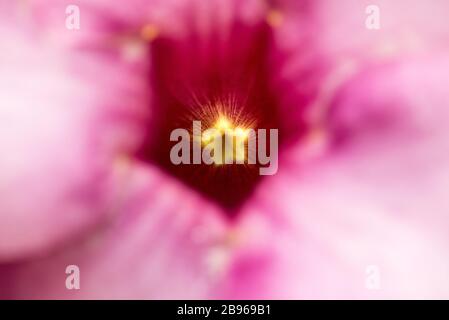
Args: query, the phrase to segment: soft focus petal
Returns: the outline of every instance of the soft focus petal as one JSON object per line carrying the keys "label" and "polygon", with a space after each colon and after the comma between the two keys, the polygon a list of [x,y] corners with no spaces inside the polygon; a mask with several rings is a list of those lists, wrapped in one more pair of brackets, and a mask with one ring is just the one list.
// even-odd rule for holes
{"label": "soft focus petal", "polygon": [[[175,0],[166,2],[153,1],[148,8],[139,1],[128,7],[113,1],[83,2],[85,24],[77,35],[67,40],[68,31],[58,27],[58,13],[65,7],[63,1],[37,1],[32,10],[46,31],[39,36],[60,49],[68,44],[85,58],[71,61],[69,74],[64,64],[48,65],[60,61],[51,54],[38,62],[31,60],[30,86],[23,97],[20,85],[2,94],[2,112],[12,119],[0,138],[0,146],[8,156],[0,162],[0,185],[7,201],[1,203],[0,222],[0,255],[9,258],[49,247],[91,225],[92,233],[56,252],[42,250],[46,255],[0,265],[1,297],[10,298],[439,298],[449,297],[447,238],[448,135],[444,125],[449,105],[444,86],[448,81],[447,43],[448,27],[443,15],[448,4],[440,0],[429,5],[419,1],[380,1],[382,28],[379,32],[367,30],[364,26],[366,1],[302,1],[244,2]],[[145,79],[150,69],[140,42],[134,43],[143,25],[150,25],[150,38],[159,32],[180,45],[189,36],[210,41],[210,30],[226,32],[235,15],[250,27],[265,21],[270,28],[267,57],[270,89],[276,92],[285,135],[295,132],[292,139],[280,152],[279,174],[265,178],[232,223],[224,220],[222,211],[148,163],[136,162],[133,152],[150,129],[141,127],[148,109],[156,121],[161,114],[154,109]],[[198,52],[185,41],[187,50],[177,50],[179,64],[189,70],[210,60],[193,56]],[[81,268],[81,291],[68,291],[65,287],[65,267],[75,264]],[[21,81],[21,63],[30,57],[23,54],[4,77],[0,76],[1,88]],[[380,269],[380,290],[368,290],[366,269],[371,266]],[[36,113],[28,113],[27,100],[58,102],[43,103]],[[50,77],[48,84],[34,94],[43,73]],[[108,212],[116,213],[110,219],[92,228]],[[32,125],[22,119],[37,113]],[[36,159],[32,167],[19,159]],[[204,57],[215,54],[205,45]],[[41,188],[42,180],[55,188]],[[24,194],[32,200],[24,203]],[[33,145],[31,138],[42,141]],[[189,44],[211,44],[193,41]]]}
{"label": "soft focus petal", "polygon": [[[260,252],[259,257],[269,256],[273,258],[264,264],[249,266],[245,274],[253,274],[266,267],[266,271],[251,282],[252,286],[241,286],[227,292],[225,297],[334,298],[448,298],[449,292],[447,236],[449,203],[447,197],[449,181],[449,137],[444,123],[449,111],[449,100],[445,86],[449,78],[449,63],[446,58],[429,60],[424,58],[385,66],[364,72],[349,82],[340,92],[333,105],[336,110],[335,127],[346,133],[337,145],[325,155],[316,156],[313,144],[319,142],[311,138],[309,147],[305,145],[290,149],[284,157],[278,176],[262,185],[257,195],[242,215],[242,234],[255,234],[251,242]],[[380,270],[380,290],[368,290],[366,283],[370,265]],[[266,295],[257,290],[258,283],[268,280],[270,289]],[[242,283],[242,275],[237,273],[229,280],[233,283]],[[277,239],[268,246],[266,238]],[[247,261],[244,255],[236,266]]]}
{"label": "soft focus petal", "polygon": [[[370,3],[357,1],[313,2],[280,1],[277,6],[279,23],[275,28],[276,49],[285,55],[279,61],[279,87],[286,101],[307,101],[312,97],[309,118],[313,129],[297,145],[283,152],[278,175],[266,180],[242,212],[241,233],[248,245],[242,247],[240,258],[233,265],[223,298],[447,298],[449,294],[447,236],[449,204],[447,200],[448,170],[448,131],[444,123],[449,111],[449,100],[445,86],[448,80],[447,37],[449,33],[444,15],[447,10],[447,2],[380,2],[382,27],[379,32],[367,30],[364,25],[365,9]],[[366,285],[370,266],[380,269],[381,290],[369,290]],[[290,102],[291,117],[297,115],[299,106]],[[316,29],[323,33],[315,38]]]}
{"label": "soft focus petal", "polygon": [[[120,298],[205,297],[213,294],[215,284],[221,280],[230,258],[227,232],[222,232],[228,227],[217,216],[222,214],[190,190],[184,190],[148,163],[136,166],[135,149],[152,129],[141,126],[150,117],[158,116],[153,112],[149,94],[142,94],[151,87],[145,82],[149,69],[149,61],[142,63],[141,59],[147,57],[147,52],[138,52],[136,61],[121,51],[132,37],[127,37],[116,46],[110,47],[101,42],[91,47],[90,39],[78,38],[73,51],[66,51],[66,45],[46,39],[46,32],[41,32],[38,39],[50,47],[51,58],[39,64],[31,60],[33,66],[39,65],[43,70],[31,70],[30,74],[39,79],[41,73],[49,73],[53,68],[47,64],[63,54],[65,65],[54,68],[62,78],[55,82],[62,85],[74,82],[74,91],[62,96],[60,103],[51,95],[64,93],[52,82],[41,88],[34,82],[30,85],[37,92],[31,91],[32,97],[46,93],[52,103],[51,113],[39,118],[45,121],[60,114],[68,119],[56,120],[62,132],[54,136],[66,136],[71,132],[69,124],[74,126],[71,144],[79,144],[81,149],[71,154],[65,139],[52,143],[48,139],[52,131],[36,144],[37,148],[51,148],[52,157],[45,157],[31,166],[27,161],[22,169],[13,160],[10,165],[16,173],[27,169],[38,172],[36,182],[41,174],[53,188],[38,189],[49,193],[49,198],[24,203],[23,195],[16,193],[11,203],[5,203],[4,221],[19,227],[4,234],[6,259],[17,258],[39,249],[42,257],[29,257],[2,266],[2,296],[9,298],[40,297]],[[72,293],[65,288],[66,267],[72,264],[81,266],[84,290]],[[86,206],[83,212],[70,213],[71,203],[67,201],[66,193],[71,193],[80,188],[88,199],[74,198],[74,204]],[[14,122],[21,130],[16,136],[35,135],[33,130],[40,129],[35,124],[22,130],[21,113],[15,114]],[[34,196],[34,177],[27,172],[22,179],[26,196]],[[61,171],[69,169],[68,160],[79,166],[65,174],[52,175],[49,171],[61,166]],[[19,157],[34,156],[34,149],[25,148],[32,143],[28,140],[23,143]],[[25,227],[34,238],[41,237],[41,243],[31,238],[24,242]],[[65,223],[68,217],[83,222],[76,230],[74,223]],[[44,282],[28,287],[28,280],[37,277]],[[70,244],[60,241],[76,234],[80,237]],[[56,242],[67,247],[50,251]],[[74,113],[82,111],[83,117],[78,123]],[[51,131],[59,128],[52,123],[48,127]],[[25,59],[29,50],[20,49]],[[32,207],[18,208],[21,202]],[[14,64],[10,70],[16,72],[19,68]],[[10,95],[16,99],[21,96],[14,92]],[[90,132],[81,126],[90,124]],[[90,179],[85,183],[81,179],[84,175]],[[86,225],[90,226],[90,233],[85,234]],[[7,191],[11,193],[17,190],[16,186]],[[55,150],[62,154],[56,159]],[[39,110],[46,111],[47,103]],[[13,142],[5,137],[5,144]],[[111,220],[103,218],[110,213]]]}
{"label": "soft focus petal", "polygon": [[[163,175],[156,169],[150,169],[136,165],[129,173],[126,186],[128,191],[122,198],[123,210],[97,230],[96,234],[88,237],[79,244],[65,249],[55,255],[32,261],[0,266],[1,298],[44,298],[118,299],[136,298],[145,299],[197,299],[209,297],[223,277],[231,255],[226,249],[228,239],[226,226],[219,211],[196,196],[192,195],[191,191]],[[67,276],[65,271],[68,265],[75,265],[80,268],[81,290],[67,290],[65,282]]]}
{"label": "soft focus petal", "polygon": [[[135,117],[142,114],[136,104],[139,96],[144,97],[139,77],[130,74],[128,70],[117,65],[112,68],[98,59],[98,63],[77,55],[45,47],[31,37],[17,32],[3,24],[0,30],[3,46],[0,55],[0,102],[0,148],[2,152],[0,163],[0,259],[9,259],[51,247],[65,239],[71,238],[95,223],[113,207],[119,190],[120,171],[117,166],[121,155],[134,148],[139,130]],[[117,77],[127,77],[129,86],[117,87]],[[117,99],[126,105],[126,109],[117,105]],[[118,95],[114,98],[109,96],[112,90]]]}

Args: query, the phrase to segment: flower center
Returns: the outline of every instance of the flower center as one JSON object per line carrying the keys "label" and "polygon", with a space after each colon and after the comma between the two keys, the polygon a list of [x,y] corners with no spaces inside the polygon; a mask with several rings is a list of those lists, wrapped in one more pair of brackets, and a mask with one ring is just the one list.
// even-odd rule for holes
{"label": "flower center", "polygon": [[[259,172],[260,165],[238,164],[248,160],[249,129],[279,130],[279,139],[282,144],[282,123],[278,110],[279,102],[271,84],[268,49],[271,43],[271,29],[267,23],[249,26],[236,22],[226,34],[221,30],[212,30],[206,35],[193,32],[180,38],[173,38],[160,34],[153,40],[154,30],[145,31],[152,39],[151,48],[151,63],[152,67],[150,76],[151,90],[154,94],[152,110],[153,117],[148,127],[152,128],[140,153],[141,158],[156,164],[163,170],[179,179],[208,198],[217,202],[232,216],[250,195],[262,178]],[[202,147],[216,147],[219,142],[223,152],[219,156],[213,157],[213,165],[175,165],[170,160],[170,153],[173,143],[170,139],[171,132],[178,128],[191,130],[193,121],[200,121],[204,130],[198,138]]]}
{"label": "flower center", "polygon": [[247,153],[245,150],[248,145],[249,129],[238,126],[234,126],[225,116],[220,116],[211,128],[204,131],[200,137],[202,146],[211,148],[214,150],[221,149],[220,154],[214,154],[213,161],[214,165],[222,165],[232,163],[244,163],[247,158]]}

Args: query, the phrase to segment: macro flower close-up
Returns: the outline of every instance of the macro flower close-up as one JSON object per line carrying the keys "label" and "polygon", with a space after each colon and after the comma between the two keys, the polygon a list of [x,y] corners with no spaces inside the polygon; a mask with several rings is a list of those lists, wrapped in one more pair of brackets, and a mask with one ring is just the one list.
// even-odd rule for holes
{"label": "macro flower close-up", "polygon": [[0,299],[449,299],[449,110],[449,25],[446,20],[449,4],[446,0],[313,0],[0,0]]}

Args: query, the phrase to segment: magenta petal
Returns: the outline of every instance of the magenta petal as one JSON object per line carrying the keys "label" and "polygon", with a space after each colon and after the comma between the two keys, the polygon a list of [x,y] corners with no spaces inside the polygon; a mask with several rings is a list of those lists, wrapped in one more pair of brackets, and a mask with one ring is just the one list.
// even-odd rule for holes
{"label": "magenta petal", "polygon": [[[69,247],[59,253],[50,257],[17,264],[6,265],[1,268],[2,298],[78,298],[87,299],[124,298],[159,299],[170,298],[189,299],[206,298],[211,295],[225,275],[225,271],[232,252],[225,251],[227,228],[217,210],[180,185],[163,175],[157,170],[136,165],[129,173],[127,185],[128,192],[123,196],[122,209],[92,236],[88,237],[78,245]],[[81,290],[67,290],[65,284],[66,277],[65,270],[68,265],[76,265],[80,268]]]}
{"label": "magenta petal", "polygon": [[[55,51],[48,52],[27,39],[4,36],[18,52],[0,52],[0,88],[12,88],[0,94],[2,119],[6,119],[0,130],[0,148],[5,155],[0,160],[0,259],[10,261],[0,266],[0,298],[449,298],[447,234],[449,205],[447,200],[449,147],[446,122],[449,104],[446,89],[449,71],[447,59],[447,22],[441,17],[447,2],[437,1],[428,12],[414,0],[410,8],[413,14],[423,13],[417,23],[401,10],[411,2],[380,1],[385,29],[373,34],[363,25],[365,2],[276,1],[280,15],[256,1],[232,2],[232,11],[228,1],[158,1],[147,11],[138,9],[142,1],[132,1],[137,7],[103,1],[81,1],[86,12],[84,29],[68,41],[74,51],[59,53],[66,48],[64,39],[68,32],[57,21],[65,1],[39,1],[32,8],[43,26],[38,38],[47,40]],[[123,64],[123,59],[136,58],[132,41],[144,23],[157,24],[177,45],[193,22],[195,36],[207,36],[211,25],[225,29],[235,13],[245,21],[263,23],[265,13],[270,29],[270,89],[278,93],[280,114],[288,129],[299,127],[302,134],[282,149],[278,175],[264,179],[231,226],[219,209],[148,163],[141,163],[132,158],[151,128],[144,127],[150,111],[154,111],[147,82],[149,62],[137,58],[137,64]],[[67,290],[65,284],[67,265],[80,266],[81,290]],[[378,267],[382,280],[377,291],[366,287],[367,267]],[[210,9],[219,12],[217,21],[210,19]],[[149,52],[136,50],[140,58]]]}
{"label": "magenta petal", "polygon": [[[449,267],[448,240],[447,230],[449,226],[447,192],[449,172],[449,137],[445,122],[448,116],[449,104],[446,88],[449,72],[448,59],[427,58],[389,65],[362,73],[347,84],[334,101],[336,128],[350,134],[326,154],[313,158],[304,146],[291,149],[285,156],[278,175],[263,185],[245,212],[244,219],[249,222],[262,219],[266,221],[253,241],[271,250],[275,263],[271,260],[253,267],[247,273],[257,272],[267,266],[267,271],[258,276],[261,282],[271,278],[271,297],[290,298],[449,298],[447,271]],[[367,271],[372,266],[378,267],[381,277],[380,290],[370,290],[366,287]],[[252,281],[245,289],[249,297],[253,297],[258,281]],[[266,246],[266,238],[275,239],[272,246]],[[233,290],[228,296],[242,294]],[[255,223],[246,223],[248,229]]]}
{"label": "magenta petal", "polygon": [[[118,66],[112,68],[106,64],[92,62],[76,55],[47,48],[27,36],[5,28],[0,31],[5,48],[0,54],[0,85],[3,89],[0,94],[1,106],[0,147],[2,154],[0,161],[0,189],[2,200],[0,204],[0,260],[8,260],[63,244],[63,240],[70,239],[91,227],[107,214],[120,191],[120,159],[128,150],[132,150],[142,133],[135,119],[137,114],[141,114],[136,103],[142,88],[136,76],[129,76],[128,81],[131,91],[125,87],[118,88],[115,79],[119,76],[125,76],[130,71]],[[121,108],[110,97],[110,90],[121,96],[121,102],[129,101],[125,109]],[[101,87],[96,88],[93,83]]]}

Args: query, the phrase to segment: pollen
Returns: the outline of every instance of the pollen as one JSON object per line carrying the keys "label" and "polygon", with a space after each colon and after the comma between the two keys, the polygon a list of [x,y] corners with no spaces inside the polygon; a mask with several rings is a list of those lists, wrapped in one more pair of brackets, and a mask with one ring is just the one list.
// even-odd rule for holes
{"label": "pollen", "polygon": [[227,130],[231,129],[231,124],[229,120],[225,117],[224,116],[220,116],[220,117],[215,124],[214,127],[215,128],[219,130],[224,133]]}
{"label": "pollen", "polygon": [[[219,165],[231,163],[243,163],[246,159],[247,155],[246,154],[245,149],[249,135],[250,129],[244,128],[240,126],[235,126],[226,116],[219,116],[212,127],[202,133],[201,141],[203,145],[207,145],[212,147],[215,150],[221,149],[221,153],[214,156],[214,164]],[[208,130],[213,129],[215,130]]]}

